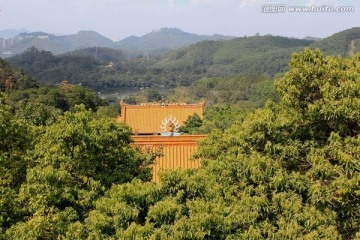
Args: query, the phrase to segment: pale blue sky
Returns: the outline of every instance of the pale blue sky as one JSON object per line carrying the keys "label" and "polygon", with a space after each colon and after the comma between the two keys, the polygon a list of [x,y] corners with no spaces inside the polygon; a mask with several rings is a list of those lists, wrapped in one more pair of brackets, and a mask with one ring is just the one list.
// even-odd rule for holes
{"label": "pale blue sky", "polygon": [[[187,32],[210,35],[215,33],[235,36],[254,35],[258,32],[262,35],[269,34],[301,38],[306,36],[327,37],[337,32],[348,28],[360,26],[360,0],[354,0],[0,0],[0,30],[25,28],[31,31],[42,31],[57,34],[69,34],[76,33],[81,30],[94,30],[109,38],[119,40],[132,35],[140,36],[163,27],[176,27]],[[350,13],[293,13],[286,11],[282,13],[261,13],[263,4],[283,4],[287,6],[308,6],[312,5],[319,6],[325,5],[332,6],[354,6],[354,12]]]}

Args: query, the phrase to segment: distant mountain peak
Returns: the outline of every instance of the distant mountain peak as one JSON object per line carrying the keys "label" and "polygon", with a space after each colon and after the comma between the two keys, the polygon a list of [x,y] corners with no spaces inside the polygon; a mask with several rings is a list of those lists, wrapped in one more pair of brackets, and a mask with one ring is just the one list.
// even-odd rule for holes
{"label": "distant mountain peak", "polygon": [[92,30],[81,30],[76,34],[91,34],[102,35],[97,32]]}
{"label": "distant mountain peak", "polygon": [[162,28],[158,30],[153,30],[153,31],[143,36],[152,35],[165,35],[182,34],[191,34],[186,32],[185,32],[181,30],[178,28]]}
{"label": "distant mountain peak", "polygon": [[174,49],[186,46],[193,44],[206,40],[226,40],[231,39],[236,37],[224,36],[219,34],[215,34],[211,36],[194,34],[192,33],[185,32],[180,29],[175,27],[173,28],[166,27],[158,30],[153,31],[140,37],[131,36],[120,41],[115,44],[121,49],[132,51],[140,51],[162,49]]}
{"label": "distant mountain peak", "polygon": [[185,32],[178,28],[170,28],[164,27],[166,28],[162,28],[158,31],[160,32],[165,33],[185,33]]}
{"label": "distant mountain peak", "polygon": [[310,36],[305,36],[307,37],[302,38],[306,40],[319,41],[321,40],[321,38]]}

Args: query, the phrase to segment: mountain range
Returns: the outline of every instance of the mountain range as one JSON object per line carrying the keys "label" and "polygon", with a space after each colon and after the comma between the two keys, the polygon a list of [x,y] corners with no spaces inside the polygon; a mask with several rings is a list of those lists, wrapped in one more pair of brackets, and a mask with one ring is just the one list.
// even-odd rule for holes
{"label": "mountain range", "polygon": [[[206,40],[227,40],[235,37],[215,34],[210,36],[188,33],[176,28],[163,28],[157,31],[153,31],[140,37],[135,36],[131,36],[120,41],[115,42],[105,37],[94,31],[81,31],[75,34],[60,36],[43,32],[23,32],[11,37],[0,37],[0,57],[6,58],[24,52],[29,48],[34,47],[40,50],[50,51],[55,54],[59,54],[76,50],[89,47],[104,47],[117,49],[134,52],[134,51],[143,52],[161,49],[169,50],[170,49],[175,49]],[[4,36],[9,36],[14,35],[15,31],[2,32]]]}
{"label": "mountain range", "polygon": [[[44,51],[32,48],[19,55],[6,59],[11,64],[22,69],[40,82],[49,85],[55,85],[63,80],[67,80],[71,83],[79,84],[99,90],[117,87],[180,86],[186,86],[203,77],[216,77],[227,78],[242,75],[263,75],[271,77],[284,72],[288,69],[288,63],[291,57],[292,53],[301,51],[306,47],[314,49],[319,48],[327,55],[343,56],[345,57],[360,52],[360,27],[342,31],[318,41],[267,35],[236,38],[222,41],[203,41],[178,49],[171,50],[163,55],[155,57],[151,54],[149,58],[142,55],[135,57],[129,57],[129,53],[117,49],[96,47],[87,48],[56,55],[48,51]],[[56,36],[49,36],[49,39],[53,37],[56,42]]]}
{"label": "mountain range", "polygon": [[120,41],[114,44],[119,48],[124,50],[137,51],[161,49],[175,49],[181,47],[187,46],[192,44],[206,40],[227,40],[235,38],[234,36],[227,36],[216,34],[210,36],[208,35],[200,35],[184,32],[177,28],[163,28],[158,31],[153,31],[141,37],[131,36]]}

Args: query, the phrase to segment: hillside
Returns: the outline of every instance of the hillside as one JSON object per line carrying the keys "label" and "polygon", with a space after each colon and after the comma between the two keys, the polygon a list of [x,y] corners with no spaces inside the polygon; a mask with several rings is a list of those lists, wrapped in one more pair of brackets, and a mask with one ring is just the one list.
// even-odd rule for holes
{"label": "hillside", "polygon": [[168,54],[157,62],[156,68],[170,70],[176,73],[177,76],[182,76],[186,78],[190,74],[200,76],[219,77],[249,74],[260,74],[270,76],[286,71],[292,53],[300,51],[306,47],[314,49],[319,48],[327,55],[333,55],[348,56],[360,51],[360,28],[352,28],[335,34],[324,39],[316,41],[301,39],[296,39],[270,35],[262,36],[243,37],[225,41],[204,41],[179,50],[173,51]]}
{"label": "hillside", "polygon": [[292,52],[299,51],[305,47],[309,46],[313,41],[288,38],[268,35],[269,36],[258,36],[238,38],[226,41],[207,41],[199,43],[177,51],[172,52],[160,60],[157,66],[180,70],[183,69],[189,70],[195,73],[202,73],[208,76],[232,76],[238,74],[262,74],[270,76],[274,76],[276,73],[285,71]]}
{"label": "hillside", "polygon": [[31,76],[41,83],[50,86],[55,85],[64,80],[69,80],[72,84],[77,84],[81,83],[81,80],[86,78],[97,68],[99,64],[93,56],[86,56],[82,54],[76,55],[68,54],[60,56],[54,56],[51,52],[42,50],[42,51],[35,48],[30,48],[23,53],[14,57],[6,59],[11,64],[22,69]]}
{"label": "hillside", "polygon": [[60,54],[59,57],[69,57],[74,56],[85,57],[89,57],[102,64],[106,64],[110,62],[117,62],[124,61],[127,57],[128,55],[121,50],[117,50],[112,48],[96,47],[91,47],[87,48],[84,48],[77,50]]}
{"label": "hillside", "polygon": [[319,47],[325,54],[332,55],[337,55],[345,57],[360,51],[360,46],[357,41],[360,41],[360,27],[356,27],[349,29],[336,33],[331,36],[316,42],[309,46],[314,49]]}
{"label": "hillside", "polygon": [[[52,85],[63,80],[67,80],[76,84],[80,83],[97,90],[119,86],[133,87],[156,86],[168,86],[172,87],[181,85],[186,86],[202,77],[229,77],[237,75],[244,75],[255,74],[273,76],[279,72],[285,71],[291,52],[298,51],[312,43],[312,41],[270,36],[259,36],[257,37],[240,38],[224,41],[205,41],[171,52],[160,58],[145,59],[141,56],[137,58],[129,58],[126,53],[106,48],[90,48],[56,56],[46,51],[41,51],[33,48],[17,56],[8,59],[8,61],[28,73],[42,83]],[[111,67],[105,67],[109,61],[115,62]]]}

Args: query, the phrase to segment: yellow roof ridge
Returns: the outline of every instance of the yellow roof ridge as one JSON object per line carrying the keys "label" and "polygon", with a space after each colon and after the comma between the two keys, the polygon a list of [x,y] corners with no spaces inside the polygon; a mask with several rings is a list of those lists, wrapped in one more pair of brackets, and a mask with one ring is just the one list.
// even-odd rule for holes
{"label": "yellow roof ridge", "polygon": [[138,104],[127,104],[123,99],[120,103],[121,106],[157,106],[193,106],[205,105],[205,100],[200,101],[202,102],[196,103],[176,102],[171,102],[164,100],[163,100],[156,102],[145,102]]}

